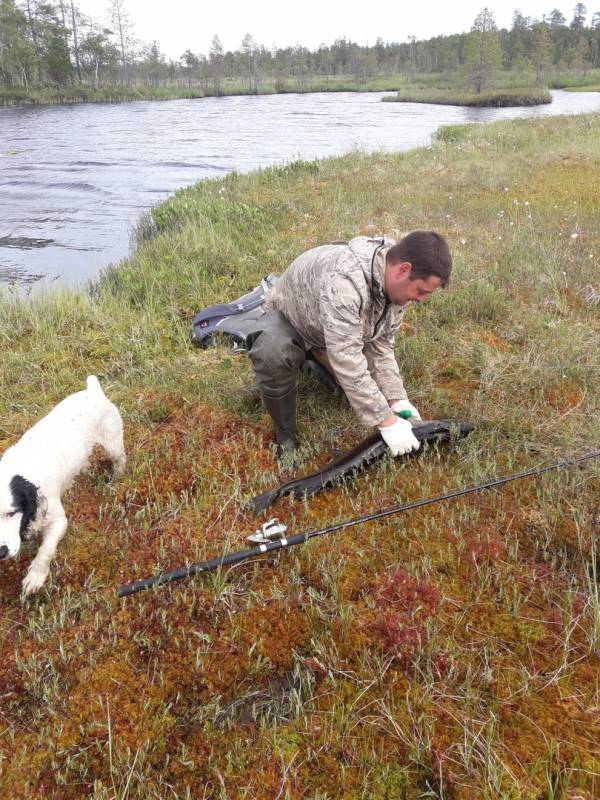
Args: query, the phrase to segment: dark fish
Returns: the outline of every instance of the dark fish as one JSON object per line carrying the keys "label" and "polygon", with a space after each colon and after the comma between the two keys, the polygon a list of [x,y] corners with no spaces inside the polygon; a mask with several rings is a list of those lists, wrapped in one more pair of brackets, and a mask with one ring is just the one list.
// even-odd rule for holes
{"label": "dark fish", "polygon": [[[276,488],[256,496],[250,504],[256,514],[260,513],[281,497],[291,494],[298,499],[305,496],[310,497],[339,480],[369,466],[382,458],[388,451],[388,447],[378,432],[374,432],[351,450],[322,470],[305,477],[292,479]],[[469,434],[475,427],[465,420],[446,419],[413,423],[413,434],[421,442],[463,437]]]}

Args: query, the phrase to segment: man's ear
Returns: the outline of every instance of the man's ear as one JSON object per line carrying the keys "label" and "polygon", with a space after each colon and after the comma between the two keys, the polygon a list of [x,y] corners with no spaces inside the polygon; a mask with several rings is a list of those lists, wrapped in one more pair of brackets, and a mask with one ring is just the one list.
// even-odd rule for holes
{"label": "man's ear", "polygon": [[393,268],[396,272],[396,278],[402,278],[410,276],[412,269],[412,265],[409,261],[404,261],[393,264]]}

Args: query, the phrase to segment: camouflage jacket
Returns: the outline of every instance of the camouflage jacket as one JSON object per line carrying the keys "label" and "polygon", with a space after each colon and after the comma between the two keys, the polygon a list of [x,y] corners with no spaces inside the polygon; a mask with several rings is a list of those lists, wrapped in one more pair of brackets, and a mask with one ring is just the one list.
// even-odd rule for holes
{"label": "camouflage jacket", "polygon": [[390,416],[390,403],[407,397],[394,354],[394,340],[406,307],[390,304],[384,293],[385,254],[396,241],[387,237],[380,238],[356,237],[348,243],[321,246],[300,254],[285,271],[267,297],[265,310],[278,309],[302,336],[307,349],[325,350],[336,377],[359,419],[366,425],[375,426]]}

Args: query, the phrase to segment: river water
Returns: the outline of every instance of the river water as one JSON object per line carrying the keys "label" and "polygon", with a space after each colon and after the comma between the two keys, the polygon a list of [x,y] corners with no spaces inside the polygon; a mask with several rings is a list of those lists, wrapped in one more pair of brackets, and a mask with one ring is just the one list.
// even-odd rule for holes
{"label": "river water", "polygon": [[532,108],[484,109],[416,104],[381,103],[382,93],[330,93],[103,104],[0,108],[0,285],[16,284],[20,291],[41,288],[55,282],[74,286],[98,275],[102,268],[128,255],[131,231],[140,215],[182,186],[234,170],[244,172],[270,165],[342,154],[352,149],[398,151],[428,144],[434,131],[443,124],[600,111],[600,93],[571,93],[555,91],[552,104]]}

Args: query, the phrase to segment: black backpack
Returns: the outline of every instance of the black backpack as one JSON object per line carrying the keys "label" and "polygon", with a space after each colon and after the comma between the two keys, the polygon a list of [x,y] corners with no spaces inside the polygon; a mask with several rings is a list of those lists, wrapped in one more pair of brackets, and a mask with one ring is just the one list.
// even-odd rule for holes
{"label": "black backpack", "polygon": [[194,344],[204,348],[210,346],[216,338],[223,336],[231,341],[236,348],[244,349],[246,345],[247,330],[250,322],[258,317],[267,293],[277,281],[278,276],[271,274],[261,280],[260,285],[231,303],[215,304],[199,312],[194,318],[192,325],[191,337]]}

